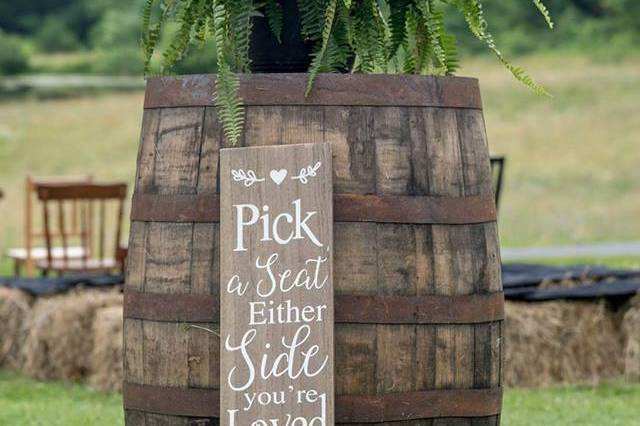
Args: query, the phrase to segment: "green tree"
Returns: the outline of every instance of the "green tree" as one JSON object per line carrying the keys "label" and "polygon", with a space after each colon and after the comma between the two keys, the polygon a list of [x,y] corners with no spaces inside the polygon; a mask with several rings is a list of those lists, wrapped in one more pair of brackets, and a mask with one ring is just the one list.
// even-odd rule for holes
{"label": "green tree", "polygon": [[35,34],[35,40],[40,50],[44,52],[62,52],[76,50],[81,46],[74,32],[70,30],[62,19],[55,16],[49,16],[44,21]]}
{"label": "green tree", "polygon": [[0,30],[0,75],[7,75],[18,74],[24,72],[28,69],[28,59],[23,42],[17,37],[4,34]]}
{"label": "green tree", "polygon": [[95,48],[109,49],[125,47],[136,47],[141,39],[140,14],[134,9],[113,9],[106,11],[91,29],[90,34],[90,45]]}

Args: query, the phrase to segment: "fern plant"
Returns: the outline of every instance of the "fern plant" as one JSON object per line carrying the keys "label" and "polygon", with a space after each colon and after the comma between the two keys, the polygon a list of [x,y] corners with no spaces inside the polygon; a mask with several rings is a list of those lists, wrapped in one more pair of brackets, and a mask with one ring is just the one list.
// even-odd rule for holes
{"label": "fern plant", "polygon": [[[452,75],[458,67],[456,39],[445,30],[445,13],[456,11],[463,16],[471,33],[488,47],[513,75],[518,80],[538,94],[547,94],[546,90],[535,82],[523,69],[510,63],[498,49],[488,27],[483,11],[482,0],[297,0],[301,23],[301,36],[314,45],[308,76],[307,95],[312,89],[314,80],[320,72],[395,73],[442,75]],[[279,0],[146,0],[143,12],[143,32],[142,45],[145,56],[145,73],[149,73],[151,59],[156,49],[163,24],[172,20],[178,26],[169,45],[162,54],[160,73],[167,73],[183,57],[194,42],[205,43],[211,41],[216,48],[218,70],[214,98],[225,133],[231,144],[235,145],[241,136],[244,120],[244,110],[238,94],[238,73],[251,72],[249,49],[253,17],[265,16],[271,30],[279,42],[283,26],[283,12]],[[551,29],[553,25],[549,12],[541,0],[531,0]]]}

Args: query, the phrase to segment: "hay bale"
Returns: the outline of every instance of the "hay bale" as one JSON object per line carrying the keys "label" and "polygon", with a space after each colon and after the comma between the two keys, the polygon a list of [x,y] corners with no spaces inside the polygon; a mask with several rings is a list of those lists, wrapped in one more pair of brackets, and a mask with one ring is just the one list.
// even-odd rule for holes
{"label": "hay bale", "polygon": [[38,379],[52,379],[77,380],[86,376],[90,368],[90,361],[93,345],[93,325],[95,313],[100,308],[122,304],[122,295],[117,291],[79,290],[66,294],[38,300],[33,307],[33,314],[28,324],[28,332],[23,349],[24,364],[22,370],[26,375]]}
{"label": "hay bale", "polygon": [[21,350],[25,337],[25,324],[29,315],[31,310],[32,298],[24,292],[20,290],[0,287],[0,368],[12,370],[19,369],[21,362],[20,356]]}
{"label": "hay bale", "polygon": [[604,302],[554,302],[539,303],[518,303],[510,302],[506,304],[505,337],[505,385],[510,386],[542,386],[567,383],[596,383],[600,380],[619,376],[623,374],[622,349],[622,340],[616,326],[614,313],[607,310]]}
{"label": "hay bale", "polygon": [[622,326],[624,341],[624,363],[625,375],[633,379],[640,379],[640,293],[631,300],[630,307],[625,313],[622,322]]}
{"label": "hay bale", "polygon": [[111,307],[103,308],[97,311],[93,325],[93,334],[94,344],[90,362],[90,366],[91,372],[89,378],[89,385],[95,389],[103,391],[121,391],[123,376],[123,310],[122,306],[113,306]]}

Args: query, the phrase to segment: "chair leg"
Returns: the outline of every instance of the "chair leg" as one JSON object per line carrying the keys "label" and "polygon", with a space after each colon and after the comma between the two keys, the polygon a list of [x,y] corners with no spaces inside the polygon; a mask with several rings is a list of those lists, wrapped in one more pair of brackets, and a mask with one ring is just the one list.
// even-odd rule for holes
{"label": "chair leg", "polygon": [[26,276],[33,276],[35,267],[35,262],[32,260],[34,259],[27,259],[24,263],[24,272]]}
{"label": "chair leg", "polygon": [[21,265],[22,261],[18,259],[15,259],[14,262],[14,275],[18,277],[21,276]]}

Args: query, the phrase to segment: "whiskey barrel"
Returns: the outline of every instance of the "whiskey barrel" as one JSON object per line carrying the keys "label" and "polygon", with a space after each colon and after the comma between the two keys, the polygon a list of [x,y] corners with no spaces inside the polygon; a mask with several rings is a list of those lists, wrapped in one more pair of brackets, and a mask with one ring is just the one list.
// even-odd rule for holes
{"label": "whiskey barrel", "polygon": [[[499,249],[487,143],[477,80],[466,78],[377,75],[320,75],[311,96],[304,98],[305,74],[255,74],[241,76],[240,91],[246,106],[246,124],[240,146],[328,142],[332,144],[334,185],[334,243],[336,424],[423,425],[499,425],[502,393],[501,387],[503,308]],[[211,99],[214,76],[156,78],[148,80],[132,210],[127,279],[125,290],[125,362],[124,405],[127,425],[219,425],[219,337],[202,329],[216,330],[219,319],[219,247],[218,152],[228,145]]]}

